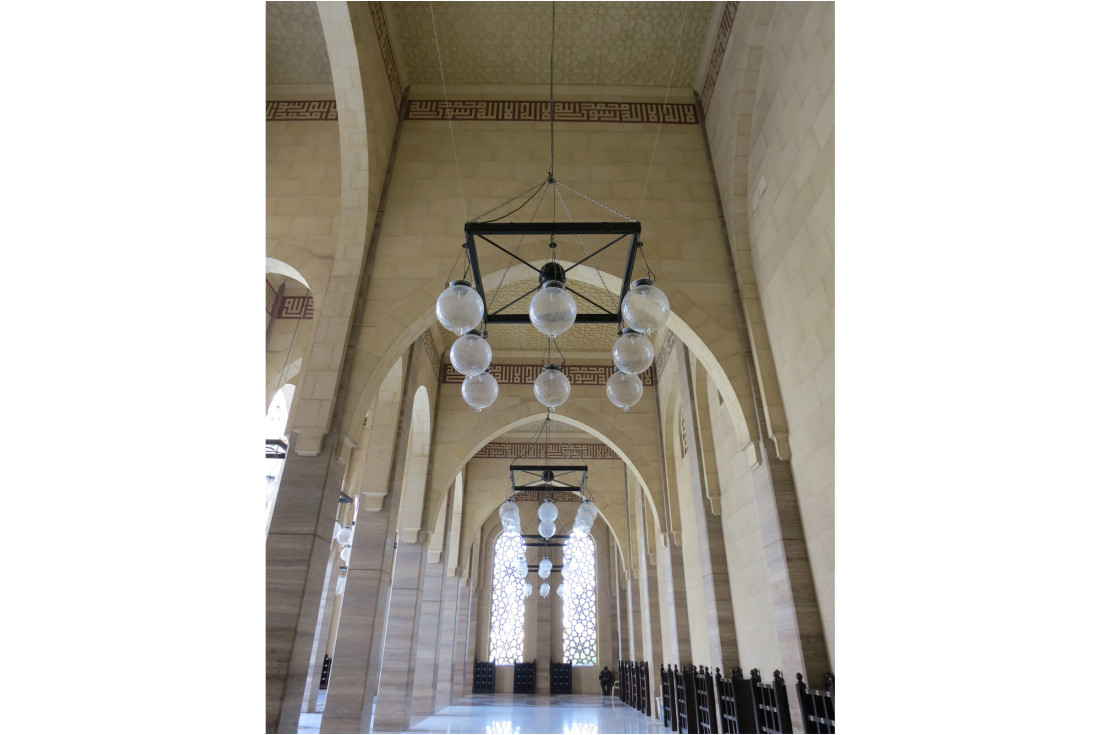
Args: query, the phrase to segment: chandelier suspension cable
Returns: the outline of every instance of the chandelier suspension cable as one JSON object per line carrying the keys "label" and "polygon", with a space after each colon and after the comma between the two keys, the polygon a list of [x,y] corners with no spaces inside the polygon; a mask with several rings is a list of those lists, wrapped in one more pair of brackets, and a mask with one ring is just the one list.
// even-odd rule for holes
{"label": "chandelier suspension cable", "polygon": [[467,213],[462,180],[453,130],[453,126],[451,110],[449,103],[449,99],[447,94],[437,30],[434,15],[434,9],[433,4],[429,1],[429,8],[431,16],[433,28],[433,32],[439,65],[443,92],[445,100],[445,107],[448,123],[456,167],[456,171],[464,214],[464,219],[467,219]]}
{"label": "chandelier suspension cable", "polygon": [[552,2],[552,25],[550,61],[550,159],[547,177],[548,182],[554,182],[554,130],[555,108],[553,92],[554,86],[554,55],[556,31],[556,2]]}
{"label": "chandelier suspension cable", "polygon": [[642,205],[643,211],[648,187],[648,183],[653,166],[655,155],[663,121],[663,114],[666,107],[672,80],[675,69],[682,38],[683,29],[686,22],[686,18],[688,6],[685,3],[681,26],[678,37],[677,44],[670,70],[669,80],[666,89],[664,100],[659,111],[659,122],[651,155],[651,159],[643,188]]}
{"label": "chandelier suspension cable", "polygon": [[[602,275],[602,270],[599,265],[598,260],[593,259],[593,265],[602,286],[608,298],[609,303],[613,309],[616,305],[616,299],[611,293]],[[575,220],[561,195],[556,182],[554,182],[554,188],[557,199],[561,201],[563,208],[571,223]],[[591,255],[583,235],[577,235],[587,257]]]}
{"label": "chandelier suspension cable", "polygon": [[[491,311],[500,293],[505,280],[511,267],[517,259],[519,250],[526,238],[526,234],[519,239],[515,248],[512,252],[508,263],[502,274],[496,290],[494,291],[493,296],[486,310],[487,315]],[[528,223],[532,222],[540,209],[545,194],[548,189],[544,189],[547,182],[544,181],[537,185],[542,191],[542,195],[531,214]],[[529,202],[530,198],[521,206],[509,214],[519,210]]]}

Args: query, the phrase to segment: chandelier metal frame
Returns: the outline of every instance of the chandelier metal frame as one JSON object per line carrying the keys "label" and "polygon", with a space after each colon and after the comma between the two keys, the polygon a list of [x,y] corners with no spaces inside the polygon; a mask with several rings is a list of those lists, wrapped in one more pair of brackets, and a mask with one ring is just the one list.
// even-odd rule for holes
{"label": "chandelier metal frame", "polygon": [[[641,223],[635,220],[618,222],[486,222],[470,221],[465,223],[466,240],[463,245],[467,255],[473,287],[481,297],[484,304],[491,304],[486,296],[477,251],[477,241],[481,240],[529,268],[539,275],[539,285],[493,312],[486,311],[483,317],[484,324],[531,324],[529,313],[503,313],[506,309],[534,293],[550,276],[551,266],[557,266],[560,281],[566,290],[599,309],[599,313],[577,313],[575,323],[622,325],[622,302],[630,290],[636,257],[643,244],[640,239]],[[617,309],[613,312],[569,287],[564,275],[610,248],[628,238],[629,249],[626,255]],[[613,239],[567,268],[563,268],[553,259],[540,268],[517,256],[515,250],[509,251],[489,237],[517,236],[522,237],[550,235],[552,249],[558,244],[552,239],[558,236],[592,236]]]}

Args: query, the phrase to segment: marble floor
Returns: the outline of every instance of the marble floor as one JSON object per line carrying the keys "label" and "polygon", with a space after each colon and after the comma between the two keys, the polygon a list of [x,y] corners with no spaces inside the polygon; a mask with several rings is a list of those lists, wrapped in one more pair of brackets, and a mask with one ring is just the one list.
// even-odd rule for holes
{"label": "marble floor", "polygon": [[524,734],[594,735],[598,733],[659,733],[665,730],[657,721],[618,701],[617,697],[592,695],[469,695],[459,704],[447,707],[439,713],[415,723],[408,730],[413,733],[466,733],[483,735]]}
{"label": "marble floor", "polygon": [[[656,718],[649,717],[618,701],[618,697],[594,695],[466,695],[459,704],[449,706],[436,714],[413,723],[407,733],[445,733],[479,735],[503,735],[512,733],[526,735],[596,735],[602,733],[661,733],[665,731]],[[319,722],[301,723],[299,732],[318,732]]]}

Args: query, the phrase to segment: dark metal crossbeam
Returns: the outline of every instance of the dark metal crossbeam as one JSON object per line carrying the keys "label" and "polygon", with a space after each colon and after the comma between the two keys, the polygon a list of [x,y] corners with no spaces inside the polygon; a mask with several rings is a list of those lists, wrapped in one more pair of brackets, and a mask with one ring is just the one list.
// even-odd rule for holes
{"label": "dark metal crossbeam", "polygon": [[[474,288],[482,298],[484,304],[488,304],[477,253],[477,240],[481,240],[535,271],[541,270],[489,238],[500,236],[524,236],[545,235],[613,237],[613,239],[567,269],[571,270],[630,235],[629,248],[626,256],[618,309],[613,312],[570,289],[574,293],[603,311],[599,313],[577,315],[576,324],[617,324],[622,321],[621,304],[630,287],[637,251],[642,245],[639,239],[642,224],[636,221],[616,222],[466,222],[464,228],[467,237],[463,246],[467,251]],[[529,294],[525,294],[494,313],[485,313],[485,324],[531,324],[527,313],[501,314],[502,311]]]}

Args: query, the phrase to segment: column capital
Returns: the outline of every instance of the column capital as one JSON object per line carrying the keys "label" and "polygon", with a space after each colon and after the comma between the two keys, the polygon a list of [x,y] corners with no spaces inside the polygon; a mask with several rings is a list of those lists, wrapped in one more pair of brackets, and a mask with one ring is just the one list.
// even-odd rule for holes
{"label": "column capital", "polygon": [[294,429],[297,439],[295,445],[295,453],[302,456],[316,456],[320,454],[322,442],[327,433],[325,430],[313,428]]}

